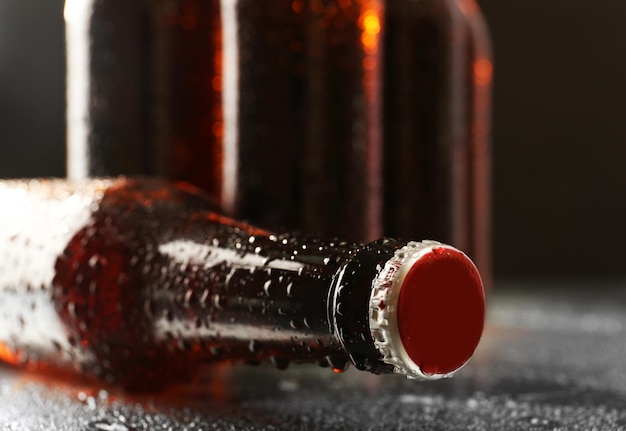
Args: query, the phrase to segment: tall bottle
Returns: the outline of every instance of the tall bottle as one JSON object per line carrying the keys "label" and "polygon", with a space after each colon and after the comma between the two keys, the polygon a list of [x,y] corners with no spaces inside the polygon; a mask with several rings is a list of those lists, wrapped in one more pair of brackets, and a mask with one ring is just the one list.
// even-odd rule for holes
{"label": "tall bottle", "polygon": [[[407,237],[426,235],[452,243],[467,251],[488,274],[490,257],[489,220],[489,87],[492,79],[488,34],[475,0],[281,0],[267,1],[129,0],[121,7],[116,0],[67,0],[69,170],[72,177],[143,173],[189,180],[209,191],[228,212],[262,226],[296,229],[315,235],[338,235],[362,243],[384,235]],[[109,159],[100,149],[108,149],[118,153]],[[133,157],[122,155],[131,148],[137,151]],[[83,163],[86,153],[94,155]],[[122,136],[125,129],[136,131]]]}
{"label": "tall bottle", "polygon": [[384,234],[397,237],[411,237],[417,232],[449,242],[465,250],[474,259],[486,279],[491,275],[491,192],[490,97],[492,70],[490,39],[483,17],[475,0],[419,0],[387,3],[385,18],[384,121]]}
{"label": "tall bottle", "polygon": [[171,184],[158,180],[103,179],[75,183],[58,180],[0,181],[0,199],[8,209],[0,214],[0,358],[11,363],[73,370],[132,388],[151,388],[189,379],[207,363],[219,361],[250,362],[271,361],[279,368],[293,362],[316,362],[340,371],[350,362],[359,369],[377,373],[398,373],[417,378],[447,377],[468,361],[480,339],[484,317],[484,296],[480,276],[471,261],[459,250],[430,240],[419,243],[382,239],[366,245],[274,234],[220,215],[202,193],[187,184]]}
{"label": "tall bottle", "polygon": [[221,8],[219,1],[176,0],[65,0],[67,79],[67,169],[69,178],[78,179],[95,176],[136,175],[156,175],[190,181],[210,192],[217,199],[221,199],[224,185],[224,135],[224,114],[229,102],[222,97],[223,71]]}

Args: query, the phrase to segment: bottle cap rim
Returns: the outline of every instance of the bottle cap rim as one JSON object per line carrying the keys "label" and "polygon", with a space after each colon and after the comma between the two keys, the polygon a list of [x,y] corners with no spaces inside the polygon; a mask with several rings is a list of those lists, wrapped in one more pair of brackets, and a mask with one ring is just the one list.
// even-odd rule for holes
{"label": "bottle cap rim", "polygon": [[485,320],[485,299],[483,285],[478,271],[473,263],[465,254],[453,247],[434,241],[410,242],[398,250],[387,262],[374,281],[369,304],[370,331],[375,345],[383,357],[383,361],[394,366],[396,372],[412,378],[433,380],[450,376],[468,362],[480,340]]}

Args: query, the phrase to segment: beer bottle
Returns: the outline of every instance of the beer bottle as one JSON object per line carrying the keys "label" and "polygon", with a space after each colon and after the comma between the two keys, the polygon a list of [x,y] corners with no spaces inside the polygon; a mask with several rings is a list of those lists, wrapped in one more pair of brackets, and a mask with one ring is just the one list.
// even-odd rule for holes
{"label": "beer bottle", "polygon": [[223,71],[221,10],[220,1],[176,0],[66,0],[64,9],[66,41],[67,85],[67,169],[69,178],[78,179],[97,176],[144,175],[168,177],[191,182],[204,189],[219,200],[222,194],[224,169],[224,103],[222,96]]}
{"label": "beer bottle", "polygon": [[417,233],[449,242],[466,251],[475,261],[488,285],[491,272],[491,202],[490,93],[492,74],[491,48],[488,31],[479,7],[475,0],[422,0],[414,2],[408,1],[386,2],[384,45],[384,125],[383,234],[396,237],[411,237]]}
{"label": "beer bottle", "polygon": [[211,193],[228,213],[263,226],[294,229],[313,235],[336,236],[364,243],[383,236],[412,238],[416,235],[438,238],[461,248],[476,260],[484,276],[490,273],[489,91],[491,80],[491,60],[487,30],[475,0],[275,0],[271,1],[239,0],[206,1],[194,0],[66,0],[68,87],[68,169],[71,178],[125,174],[157,175],[191,182]]}
{"label": "beer bottle", "polygon": [[115,178],[70,182],[63,180],[0,181],[0,200],[4,206],[0,216],[0,358],[10,363],[72,371],[135,389],[152,389],[187,380],[199,374],[206,364],[221,361],[252,363],[270,361],[280,369],[294,363],[317,363],[341,372],[348,364],[373,373],[399,373],[413,378],[434,379],[449,376],[468,361],[480,340],[484,318],[484,295],[480,275],[469,258],[455,248],[433,241],[411,242],[383,239],[366,244],[300,237],[294,234],[275,234],[221,215],[201,191],[185,183],[169,183],[162,180]]}

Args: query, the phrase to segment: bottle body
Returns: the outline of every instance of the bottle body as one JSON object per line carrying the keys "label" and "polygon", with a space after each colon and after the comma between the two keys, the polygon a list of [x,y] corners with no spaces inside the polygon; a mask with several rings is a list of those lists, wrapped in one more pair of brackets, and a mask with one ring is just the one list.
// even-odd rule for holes
{"label": "bottle body", "polygon": [[[2,200],[11,204],[12,214],[5,213],[0,234],[0,254],[3,258],[0,270],[0,342],[2,359],[13,363],[42,364],[62,369],[72,368],[85,374],[133,388],[148,388],[188,379],[204,364],[217,361],[252,362],[271,361],[280,369],[291,361],[319,363],[341,371],[350,361],[362,369],[380,373],[393,371],[373,345],[367,319],[370,285],[380,268],[402,244],[391,239],[364,246],[354,243],[303,240],[287,235],[278,236],[219,215],[205,198],[190,186],[175,187],[158,180],[94,180],[79,186],[60,181],[6,182],[0,185]],[[346,294],[351,300],[342,306],[349,325],[338,331],[333,310]],[[335,295],[340,271],[356,267],[359,275],[342,281],[342,293]]]}

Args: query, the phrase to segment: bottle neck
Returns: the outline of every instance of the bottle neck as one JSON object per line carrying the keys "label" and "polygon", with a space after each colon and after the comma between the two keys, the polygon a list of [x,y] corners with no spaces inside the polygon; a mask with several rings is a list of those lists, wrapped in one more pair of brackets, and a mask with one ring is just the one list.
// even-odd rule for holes
{"label": "bottle neck", "polygon": [[[349,360],[360,369],[381,373],[393,371],[393,367],[384,363],[371,335],[369,320],[369,305],[372,283],[384,265],[404,243],[388,238],[364,245],[339,241],[301,238],[294,235],[275,235],[264,232],[250,232],[250,228],[244,225],[235,226],[221,219],[217,224],[213,215],[204,213],[195,215],[189,229],[181,238],[160,247],[160,251],[172,259],[168,266],[182,272],[197,274],[188,284],[196,287],[187,291],[187,296],[200,295],[200,301],[196,301],[197,317],[209,315],[209,323],[203,332],[208,339],[219,338],[221,346],[226,338],[232,340],[232,346],[239,345],[241,356],[256,360],[279,353],[289,359],[328,362],[332,368],[342,369]],[[237,356],[231,351],[223,353],[229,357]],[[284,345],[292,346],[285,352]]]}
{"label": "bottle neck", "polygon": [[[166,281],[158,287],[157,297],[163,297],[162,308],[168,307],[172,314],[168,320],[160,318],[156,336],[200,340],[204,343],[219,345],[219,349],[211,351],[215,356],[255,361],[270,358],[313,362],[326,360],[334,368],[342,368],[348,359],[334,319],[334,287],[340,274],[362,247],[358,244],[333,241],[308,240],[292,235],[275,235],[257,231],[251,232],[245,225],[235,225],[224,219],[216,222],[215,216],[209,213],[195,213],[180,233],[159,245],[159,253],[168,261],[162,263],[169,268]],[[360,311],[367,318],[367,306]],[[195,325],[186,324],[190,319],[196,321]]]}
{"label": "bottle neck", "polygon": [[340,269],[334,281],[329,308],[329,317],[335,333],[340,340],[350,358],[351,362],[359,369],[379,374],[393,372],[393,366],[383,362],[381,353],[377,348],[372,337],[370,325],[370,299],[373,281],[378,275],[397,250],[407,243],[385,238],[365,245]]}

